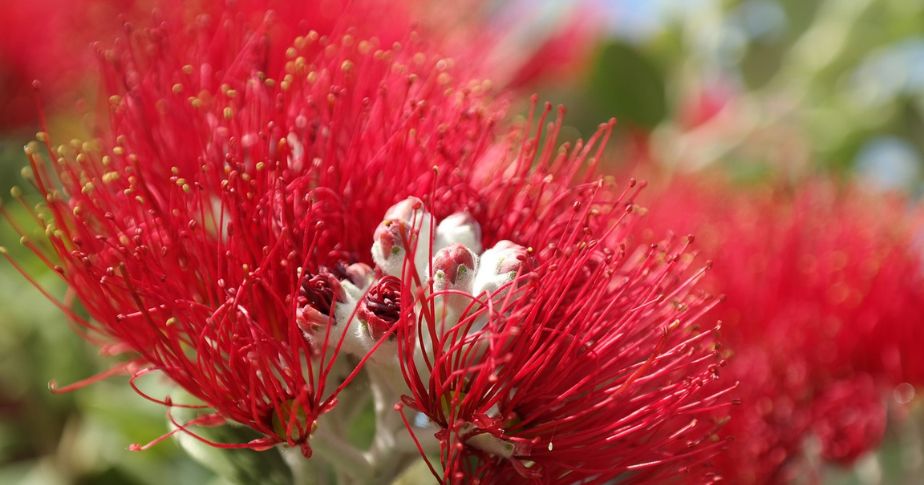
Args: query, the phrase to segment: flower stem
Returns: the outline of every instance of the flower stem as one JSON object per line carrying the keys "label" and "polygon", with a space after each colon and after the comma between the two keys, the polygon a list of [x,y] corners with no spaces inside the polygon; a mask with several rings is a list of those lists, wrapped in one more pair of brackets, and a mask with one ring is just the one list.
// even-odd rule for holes
{"label": "flower stem", "polygon": [[373,477],[375,471],[368,457],[342,438],[321,428],[314,433],[311,445],[313,450],[324,460],[334,467],[334,469],[345,474],[350,481],[357,483],[368,483]]}

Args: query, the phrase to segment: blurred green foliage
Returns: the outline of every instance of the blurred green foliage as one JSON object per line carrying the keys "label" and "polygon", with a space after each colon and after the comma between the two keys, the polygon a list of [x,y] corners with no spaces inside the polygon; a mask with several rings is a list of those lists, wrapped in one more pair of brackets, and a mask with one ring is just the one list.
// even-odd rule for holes
{"label": "blurred green foliage", "polygon": [[[661,164],[694,168],[713,165],[749,176],[772,174],[789,177],[831,170],[841,174],[855,172],[889,188],[917,191],[924,169],[924,3],[913,0],[713,0],[669,1],[614,0],[600,2],[612,15],[611,38],[601,44],[584,72],[564,82],[557,80],[542,86],[542,95],[569,107],[568,123],[585,136],[611,116],[616,116],[623,139],[644,129],[652,129],[652,151]],[[702,98],[712,96],[714,117],[691,127],[685,118]],[[641,30],[633,25],[643,13],[649,18]]]}
{"label": "blurred green foliage", "polygon": [[588,98],[580,105],[587,108],[588,114],[600,122],[614,116],[622,123],[638,129],[652,129],[665,119],[667,112],[667,105],[665,85],[665,76],[660,67],[655,61],[627,42],[612,41],[601,46],[588,76],[586,93]]}

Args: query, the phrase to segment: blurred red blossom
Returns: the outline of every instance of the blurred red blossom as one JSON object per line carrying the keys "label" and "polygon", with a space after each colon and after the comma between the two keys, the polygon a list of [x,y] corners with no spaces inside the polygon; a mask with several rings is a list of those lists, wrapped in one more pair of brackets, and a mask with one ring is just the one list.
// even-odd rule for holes
{"label": "blurred red blossom", "polygon": [[[33,85],[36,80],[42,88],[38,96],[47,111],[54,113],[71,113],[75,108],[67,104],[97,95],[93,43],[109,46],[126,29],[151,24],[151,18],[191,24],[198,23],[217,26],[216,20],[234,18],[234,23],[242,30],[262,30],[268,45],[289,44],[297,35],[313,30],[323,35],[349,28],[357,35],[376,38],[384,46],[402,39],[412,27],[433,45],[452,51],[454,59],[478,68],[500,85],[508,87],[523,86],[556,72],[568,69],[589,52],[597,32],[589,16],[575,12],[571,20],[532,26],[536,19],[523,15],[493,19],[496,14],[481,0],[451,6],[419,0],[386,1],[380,0],[294,2],[285,0],[36,0],[27,2],[11,2],[0,11],[0,123],[0,129],[21,129],[39,124]],[[264,71],[272,72],[286,62],[283,50],[268,48],[264,53]],[[537,32],[547,39],[537,51],[509,32]],[[228,54],[235,49],[220,44],[242,36],[238,33],[227,38],[217,35],[210,56]]]}
{"label": "blurred red blossom", "polygon": [[823,459],[848,463],[877,445],[884,432],[887,390],[906,382],[922,385],[922,359],[911,342],[920,341],[924,301],[918,217],[899,198],[813,180],[790,189],[759,185],[736,190],[718,179],[679,177],[652,195],[647,224],[657,232],[667,227],[695,232],[705,255],[714,257],[714,265],[704,285],[726,299],[710,314],[723,321],[723,336],[733,356],[723,378],[740,381],[738,393],[742,404],[733,409],[729,429],[739,442],[720,459],[727,476],[740,482],[786,481],[803,455],[807,439],[820,439]]}
{"label": "blurred red blossom", "polygon": [[76,98],[91,86],[95,70],[87,68],[94,65],[91,43],[100,40],[109,40],[118,33],[120,26],[117,18],[136,7],[136,0],[32,0],[5,2],[0,12],[0,129],[7,130],[36,124],[38,116],[32,82],[37,81],[42,85],[42,95],[49,108],[55,108]]}

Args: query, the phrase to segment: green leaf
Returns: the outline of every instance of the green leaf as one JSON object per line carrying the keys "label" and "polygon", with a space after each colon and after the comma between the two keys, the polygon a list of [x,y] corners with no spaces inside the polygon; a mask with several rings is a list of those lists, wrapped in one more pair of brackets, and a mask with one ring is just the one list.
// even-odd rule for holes
{"label": "green leaf", "polygon": [[634,46],[623,42],[612,42],[601,49],[589,77],[587,97],[593,107],[599,123],[614,116],[624,125],[640,128],[653,128],[666,117],[667,107],[664,76],[658,66]]}
{"label": "green leaf", "polygon": [[[258,483],[270,485],[290,485],[294,482],[292,472],[277,448],[257,452],[249,449],[225,449],[213,447],[187,434],[179,432],[175,436],[180,445],[191,457],[223,478],[233,483],[242,484]],[[228,424],[214,427],[200,427],[193,429],[196,434],[213,441],[224,443],[243,443],[259,437],[255,432],[242,426]],[[177,408],[173,413],[175,419],[181,423],[192,419],[202,413],[198,410]],[[193,398],[185,396],[176,396],[178,402],[193,402]]]}

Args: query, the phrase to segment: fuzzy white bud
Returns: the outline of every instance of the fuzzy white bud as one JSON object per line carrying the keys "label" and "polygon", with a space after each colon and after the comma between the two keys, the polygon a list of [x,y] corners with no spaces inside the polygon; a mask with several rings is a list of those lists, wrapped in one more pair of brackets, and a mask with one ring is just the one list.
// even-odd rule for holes
{"label": "fuzzy white bud", "polygon": [[462,212],[458,212],[450,215],[441,221],[438,225],[436,230],[437,240],[437,246],[440,250],[453,244],[458,243],[466,247],[476,254],[482,253],[481,239],[482,235],[480,226],[470,214]]}
{"label": "fuzzy white bud", "polygon": [[[459,243],[455,243],[447,247],[440,249],[434,256],[430,270],[433,292],[441,292],[449,290],[456,290],[471,295],[478,264],[478,256],[470,249]],[[460,294],[455,293],[438,296],[439,302],[447,308],[453,315],[457,316],[472,302],[472,298]]]}
{"label": "fuzzy white bud", "polygon": [[414,197],[410,197],[392,206],[386,211],[385,218],[375,231],[372,249],[372,257],[377,266],[386,274],[400,278],[408,249],[405,245],[416,248],[413,258],[416,269],[420,275],[424,275],[427,268],[431,249],[430,238],[432,217],[426,210],[422,201]]}
{"label": "fuzzy white bud", "polygon": [[500,288],[514,280],[525,263],[527,255],[526,248],[506,240],[502,240],[486,251],[481,256],[478,271],[475,277],[472,293],[477,296],[485,292],[494,293]]}

